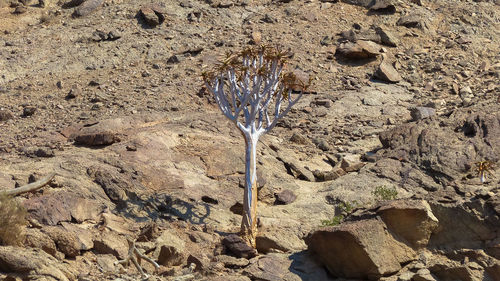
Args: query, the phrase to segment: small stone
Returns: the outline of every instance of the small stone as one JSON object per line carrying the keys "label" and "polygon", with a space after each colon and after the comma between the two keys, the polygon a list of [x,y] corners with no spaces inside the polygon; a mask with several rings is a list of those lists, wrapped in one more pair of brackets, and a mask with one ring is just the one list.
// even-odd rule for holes
{"label": "small stone", "polygon": [[370,6],[369,10],[379,12],[392,14],[396,12],[396,8],[393,3],[393,0],[374,0],[373,4],[374,5]]}
{"label": "small stone", "polygon": [[13,114],[9,111],[4,109],[0,109],[0,122],[2,121],[6,121],[13,118]]}
{"label": "small stone", "polygon": [[324,139],[322,138],[316,138],[318,139],[314,139],[314,141],[313,141],[320,150],[325,151],[329,151],[331,148],[330,144]]}
{"label": "small stone", "polygon": [[81,93],[81,89],[77,88],[79,87],[73,86],[70,90],[66,96],[66,99],[73,99],[80,95]]}
{"label": "small stone", "polygon": [[73,17],[80,17],[87,16],[98,8],[103,4],[104,0],[86,0],[76,8],[73,14]]}
{"label": "small stone", "polygon": [[157,15],[152,8],[148,7],[142,7],[139,12],[140,12],[140,14],[146,23],[151,26],[154,27],[160,24],[160,19]]}
{"label": "small stone", "polygon": [[34,155],[38,157],[54,157],[55,155],[54,151],[50,148],[46,147],[40,147],[34,151]]}
{"label": "small stone", "polygon": [[461,97],[463,96],[468,97],[472,95],[473,97],[473,93],[470,87],[468,86],[464,86],[466,87],[461,88],[459,92],[459,93]]}
{"label": "small stone", "polygon": [[427,28],[427,24],[424,19],[425,17],[416,13],[412,13],[401,17],[396,23],[396,25],[403,26],[410,28],[414,28],[425,29]]}
{"label": "small stone", "polygon": [[80,17],[87,16],[98,8],[103,4],[104,0],[86,0],[76,8],[73,14],[74,17]]}
{"label": "small stone", "polygon": [[297,196],[291,190],[287,189],[275,194],[276,199],[275,204],[278,205],[287,205],[293,203],[296,199]]}
{"label": "small stone", "polygon": [[36,107],[32,106],[26,106],[25,108],[24,106],[23,113],[23,117],[25,117],[32,116],[36,111],[37,110]]}
{"label": "small stone", "polygon": [[376,72],[375,73],[375,77],[384,81],[392,83],[396,83],[402,80],[402,78],[400,75],[392,65],[384,60],[379,66]]}
{"label": "small stone", "polygon": [[187,258],[185,254],[185,243],[178,235],[174,230],[165,230],[156,240],[157,246],[154,252],[153,256],[157,258],[158,264],[166,266],[176,266],[184,264]]}
{"label": "small stone", "polygon": [[27,12],[27,7],[25,6],[17,6],[15,10],[14,9],[13,14],[22,14]]}
{"label": "small stone", "polygon": [[297,133],[295,133],[290,137],[290,141],[295,143],[297,144],[306,145],[310,143],[309,139],[301,134]]}
{"label": "small stone", "polygon": [[346,58],[351,59],[361,59],[374,58],[380,55],[380,49],[381,49],[379,45],[371,41],[358,40],[356,43],[351,42],[341,43],[336,50],[336,54],[338,54]]}
{"label": "small stone", "polygon": [[380,36],[381,42],[383,44],[389,46],[396,47],[400,42],[398,38],[389,31],[382,27],[376,27],[375,29],[376,33]]}
{"label": "small stone", "polygon": [[360,156],[358,155],[350,154],[347,154],[342,158],[341,163],[341,167],[344,171],[349,172],[358,171],[366,164],[362,162],[361,163]]}
{"label": "small stone", "polygon": [[332,105],[332,101],[329,99],[319,99],[321,100],[316,100],[316,105],[321,106],[325,106],[323,107],[330,108]]}
{"label": "small stone", "polygon": [[255,257],[257,253],[256,253],[255,249],[254,249],[245,243],[238,235],[234,234],[230,234],[223,239],[222,243],[229,252],[230,252],[238,258],[244,258],[249,259]]}
{"label": "small stone", "polygon": [[434,108],[426,107],[415,107],[410,109],[410,113],[413,120],[414,121],[416,121],[434,116],[436,113],[436,112]]}
{"label": "small stone", "polygon": [[133,144],[128,145],[126,147],[127,151],[137,151],[137,147]]}
{"label": "small stone", "polygon": [[167,61],[167,64],[175,64],[180,63],[180,60],[178,56],[176,55],[171,56]]}
{"label": "small stone", "polygon": [[334,180],[346,174],[346,173],[343,169],[339,168],[328,171],[321,171],[317,170],[313,171],[314,176],[315,176],[317,181],[319,182],[328,181]]}
{"label": "small stone", "polygon": [[118,141],[119,141],[119,139],[116,135],[115,133],[109,132],[96,132],[94,133],[84,133],[80,134],[75,137],[75,144],[77,145],[100,146],[106,145],[110,145]]}

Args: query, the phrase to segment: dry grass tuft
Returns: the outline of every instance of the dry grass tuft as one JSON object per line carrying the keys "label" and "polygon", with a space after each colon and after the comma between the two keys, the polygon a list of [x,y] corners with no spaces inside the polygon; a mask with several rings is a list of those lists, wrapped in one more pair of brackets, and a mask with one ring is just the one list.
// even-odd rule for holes
{"label": "dry grass tuft", "polygon": [[26,224],[26,218],[27,212],[13,197],[5,195],[0,193],[0,245],[20,245],[23,241],[24,237],[23,233],[23,229]]}

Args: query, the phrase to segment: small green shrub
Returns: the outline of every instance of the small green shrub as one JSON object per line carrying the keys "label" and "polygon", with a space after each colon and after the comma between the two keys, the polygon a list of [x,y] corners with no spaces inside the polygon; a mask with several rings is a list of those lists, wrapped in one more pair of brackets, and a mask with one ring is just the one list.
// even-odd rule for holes
{"label": "small green shrub", "polygon": [[373,192],[372,193],[376,199],[378,201],[382,201],[393,200],[397,198],[398,193],[395,187],[389,188],[384,185],[385,186],[377,186]]}
{"label": "small green shrub", "polygon": [[344,220],[346,216],[347,215],[351,213],[355,208],[359,207],[359,203],[356,201],[352,201],[354,202],[342,202],[337,206],[340,210],[341,214],[334,216],[332,219],[328,220],[322,220],[321,222],[321,226],[333,226],[341,224]]}
{"label": "small green shrub", "polygon": [[321,222],[321,226],[333,226],[338,225],[343,222],[344,218],[344,215],[336,215],[338,216],[334,216],[332,219],[328,220],[322,220]]}
{"label": "small green shrub", "polygon": [[0,193],[0,245],[21,245],[24,239],[23,228],[26,224],[26,218],[27,212],[13,197]]}

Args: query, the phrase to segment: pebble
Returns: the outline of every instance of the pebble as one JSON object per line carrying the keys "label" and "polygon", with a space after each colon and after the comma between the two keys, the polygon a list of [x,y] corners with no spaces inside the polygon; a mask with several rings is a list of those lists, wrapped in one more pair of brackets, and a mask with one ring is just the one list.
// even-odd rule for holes
{"label": "pebble", "polygon": [[288,189],[287,189],[275,194],[276,201],[275,204],[280,205],[287,205],[292,203],[296,200],[297,196],[294,193],[294,192]]}
{"label": "pebble", "polygon": [[24,106],[23,113],[23,117],[25,117],[32,116],[36,111],[37,110],[36,107],[32,106],[26,106],[25,108]]}
{"label": "pebble", "polygon": [[6,121],[13,118],[13,114],[9,111],[4,109],[0,109],[0,121]]}

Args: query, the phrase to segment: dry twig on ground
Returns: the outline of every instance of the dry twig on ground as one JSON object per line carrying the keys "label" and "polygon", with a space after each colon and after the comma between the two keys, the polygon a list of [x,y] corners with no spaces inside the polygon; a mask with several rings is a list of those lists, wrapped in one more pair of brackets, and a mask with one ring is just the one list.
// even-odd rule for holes
{"label": "dry twig on ground", "polygon": [[55,175],[55,172],[52,172],[52,173],[38,181],[25,185],[21,187],[4,191],[1,191],[0,194],[10,196],[16,196],[25,193],[34,191],[39,189],[47,184],[52,180]]}

